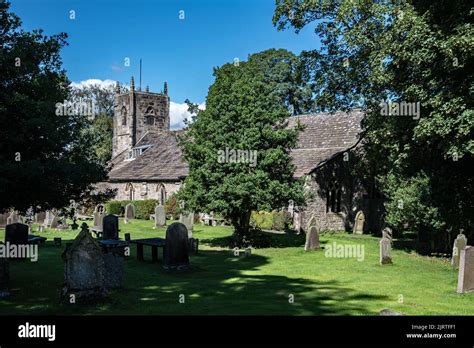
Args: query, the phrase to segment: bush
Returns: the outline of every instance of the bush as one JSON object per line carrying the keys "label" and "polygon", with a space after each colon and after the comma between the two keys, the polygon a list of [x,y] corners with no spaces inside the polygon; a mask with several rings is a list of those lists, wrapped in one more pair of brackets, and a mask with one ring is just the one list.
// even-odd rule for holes
{"label": "bush", "polygon": [[107,214],[121,215],[122,213],[122,208],[121,201],[110,201],[105,204],[105,206]]}
{"label": "bush", "polygon": [[154,214],[155,208],[158,203],[159,202],[155,199],[150,199],[146,200],[134,201],[132,203],[135,207],[135,218],[148,220],[150,215]]}
{"label": "bush", "polygon": [[264,230],[271,230],[284,231],[288,229],[291,224],[291,216],[288,212],[284,211],[276,211],[268,212],[263,211],[259,212],[252,212],[251,219],[251,225]]}
{"label": "bush", "polygon": [[165,204],[165,215],[170,216],[175,220],[179,219],[179,207],[176,193],[174,193],[170,195]]}

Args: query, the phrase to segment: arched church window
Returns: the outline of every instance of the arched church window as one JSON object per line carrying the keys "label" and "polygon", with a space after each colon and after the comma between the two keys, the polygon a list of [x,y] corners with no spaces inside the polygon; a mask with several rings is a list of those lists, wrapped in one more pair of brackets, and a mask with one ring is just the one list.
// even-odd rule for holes
{"label": "arched church window", "polygon": [[127,125],[127,110],[125,106],[123,106],[121,110],[122,120],[122,124],[123,126]]}
{"label": "arched church window", "polygon": [[158,197],[160,205],[164,205],[166,201],[166,190],[163,184],[158,184],[156,190],[158,193]]}
{"label": "arched church window", "polygon": [[326,212],[340,212],[341,210],[341,193],[342,191],[340,186],[337,180],[333,179],[329,185],[326,194]]}
{"label": "arched church window", "polygon": [[131,200],[135,200],[135,190],[132,184],[133,183],[127,183],[125,187],[126,194],[128,195],[128,199]]}
{"label": "arched church window", "polygon": [[145,124],[148,125],[155,125],[155,112],[152,106],[149,106],[146,110],[144,120],[145,118]]}

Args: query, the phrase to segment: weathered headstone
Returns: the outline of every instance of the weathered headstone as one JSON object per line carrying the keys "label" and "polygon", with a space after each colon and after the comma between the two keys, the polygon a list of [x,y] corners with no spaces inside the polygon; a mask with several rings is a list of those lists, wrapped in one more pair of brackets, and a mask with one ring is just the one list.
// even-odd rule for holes
{"label": "weathered headstone", "polygon": [[0,226],[2,227],[6,226],[7,222],[7,218],[8,218],[7,214],[0,214]]}
{"label": "weathered headstone", "polygon": [[125,208],[125,212],[124,215],[125,215],[124,222],[127,223],[131,220],[135,218],[135,207],[133,204],[129,203],[130,204],[127,204]]}
{"label": "weathered headstone", "polygon": [[46,212],[39,212],[35,214],[35,220],[34,218],[35,223],[39,224],[43,224],[46,217]]}
{"label": "weathered headstone", "polygon": [[165,210],[163,206],[161,205],[157,205],[155,208],[155,219],[154,228],[156,228],[161,227],[166,225],[166,219]]}
{"label": "weathered headstone", "polygon": [[0,299],[8,297],[10,295],[9,288],[9,260],[3,257],[0,257]]}
{"label": "weathered headstone", "polygon": [[393,244],[393,233],[391,228],[387,227],[385,227],[382,232],[382,238],[385,238],[389,240],[391,244],[392,242]]}
{"label": "weathered headstone", "polygon": [[358,213],[356,214],[353,231],[354,234],[363,234],[364,230],[365,216],[363,212],[364,211],[358,211]]}
{"label": "weathered headstone", "polygon": [[9,242],[9,244],[13,244],[18,245],[28,244],[28,234],[29,229],[28,225],[19,223],[12,223],[14,224],[10,224],[5,227],[5,242]]}
{"label": "weathered headstone", "polygon": [[459,268],[457,293],[464,293],[474,291],[474,246],[466,246],[461,250],[460,255]]}
{"label": "weathered headstone", "polygon": [[467,239],[465,235],[461,233],[456,237],[456,238],[453,245],[453,250],[452,255],[451,264],[454,268],[458,268],[459,267],[460,257],[461,250],[467,245]]}
{"label": "weathered headstone", "polygon": [[301,219],[302,221],[301,213],[296,211],[294,213],[293,220],[294,228],[297,234],[300,234],[301,232]]}
{"label": "weathered headstone", "polygon": [[103,221],[105,214],[102,212],[98,211],[93,213],[93,226],[94,230],[98,231],[102,231],[103,229]]}
{"label": "weathered headstone", "polygon": [[91,235],[85,222],[81,227],[81,231],[75,239],[72,244],[68,246],[62,255],[65,264],[64,281],[64,286],[62,290],[62,297],[64,301],[70,302],[72,294],[77,299],[95,299],[104,297],[107,293],[105,282],[105,265],[103,253],[101,248]]}
{"label": "weathered headstone", "polygon": [[185,213],[180,215],[180,217],[179,221],[186,226],[186,228],[188,232],[188,238],[190,238],[192,237],[192,233],[194,220],[194,212],[189,212],[191,213]]}
{"label": "weathered headstone", "polygon": [[382,238],[379,243],[380,249],[380,263],[381,265],[388,264],[392,264],[391,251],[391,241],[387,238]]}
{"label": "weathered headstone", "polygon": [[312,251],[318,249],[320,249],[319,227],[316,219],[313,215],[309,220],[306,235],[306,241],[304,249],[306,251]]}
{"label": "weathered headstone", "polygon": [[59,224],[59,217],[55,213],[51,211],[47,211],[45,217],[43,224],[45,227],[46,228],[57,228]]}
{"label": "weathered headstone", "polygon": [[164,263],[163,267],[168,270],[176,269],[177,270],[186,270],[189,266],[188,234],[188,232],[185,225],[179,222],[175,222],[170,225],[167,229],[166,234],[166,243],[164,251]]}
{"label": "weathered headstone", "polygon": [[102,233],[104,241],[105,240],[115,240],[119,239],[119,220],[117,216],[112,214],[109,214],[103,218],[103,228]]}

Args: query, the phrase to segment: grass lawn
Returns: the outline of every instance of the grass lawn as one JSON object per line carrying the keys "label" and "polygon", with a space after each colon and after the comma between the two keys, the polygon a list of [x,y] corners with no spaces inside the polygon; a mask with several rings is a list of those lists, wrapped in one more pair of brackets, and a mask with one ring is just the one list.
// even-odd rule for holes
{"label": "grass lawn", "polygon": [[[365,259],[358,262],[356,258],[326,258],[324,251],[303,252],[304,236],[276,235],[271,237],[278,239],[278,247],[252,250],[251,257],[235,256],[232,250],[220,247],[220,239],[233,233],[230,227],[215,227],[195,225],[194,236],[200,239],[200,254],[191,257],[191,270],[186,273],[174,274],[165,272],[159,263],[151,263],[150,248],[145,248],[145,262],[137,262],[134,244],[131,256],[125,261],[124,288],[112,291],[107,300],[93,305],[60,305],[58,301],[63,279],[63,263],[61,256],[65,242],[74,238],[78,231],[46,231],[40,235],[48,237],[48,241],[39,247],[39,257],[37,263],[26,260],[11,260],[10,265],[10,280],[11,296],[6,300],[0,300],[0,314],[66,314],[89,315],[99,314],[192,315],[378,315],[380,310],[387,308],[410,315],[474,315],[474,293],[460,295],[456,293],[457,271],[452,270],[447,259],[430,258],[400,250],[392,250],[394,265],[380,266],[378,262],[379,255],[377,238],[343,233],[324,233],[321,238],[322,246],[326,248],[334,242],[341,244],[363,244],[365,249]],[[121,236],[130,231],[132,239],[157,236],[164,237],[165,229],[152,230],[153,221],[135,220],[126,225],[120,219]],[[63,247],[55,247],[52,243],[53,236],[63,238]],[[185,294],[185,304],[178,302],[181,294]],[[4,240],[4,230],[0,229],[0,240]],[[290,294],[294,295],[294,303],[289,303]]]}

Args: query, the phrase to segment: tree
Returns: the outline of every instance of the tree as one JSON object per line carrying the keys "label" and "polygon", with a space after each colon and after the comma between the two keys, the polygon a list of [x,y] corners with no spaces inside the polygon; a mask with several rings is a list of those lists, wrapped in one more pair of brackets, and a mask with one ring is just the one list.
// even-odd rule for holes
{"label": "tree", "polygon": [[[299,60],[291,53],[285,50],[268,50],[249,56],[248,61],[235,64],[226,64],[214,70],[215,82],[210,88],[206,101],[206,109],[197,113],[180,143],[189,166],[189,174],[179,194],[179,199],[185,202],[187,208],[221,214],[230,220],[235,229],[235,240],[240,246],[248,235],[251,210],[278,209],[288,204],[289,200],[303,202],[301,183],[293,178],[294,167],[291,163],[290,150],[296,146],[298,129],[287,129],[287,119],[290,115],[289,109],[292,105],[296,110],[305,110],[310,99],[307,87],[298,71]],[[191,103],[190,111],[197,110]]]}
{"label": "tree", "polygon": [[[470,231],[474,218],[474,182],[470,170],[473,166],[474,143],[473,139],[474,117],[472,92],[474,35],[472,25],[472,3],[466,0],[452,1],[405,0],[371,1],[367,0],[317,1],[278,0],[274,15],[274,23],[280,30],[292,25],[297,31],[314,22],[322,44],[320,49],[303,53],[302,58],[310,69],[318,108],[329,110],[362,107],[366,112],[364,123],[365,168],[371,168],[370,175],[376,176],[378,186],[386,198],[387,221],[399,231],[436,235],[436,241],[430,250],[449,250],[453,238],[460,228]],[[382,111],[387,101],[420,103],[422,117],[384,116]],[[409,212],[410,204],[402,204],[422,198],[423,213]]]}
{"label": "tree", "polygon": [[72,199],[78,203],[93,194],[93,183],[103,180],[106,175],[106,170],[92,150],[94,140],[82,133],[87,124],[87,115],[77,114],[72,110],[67,110],[61,115],[57,115],[58,110],[64,110],[60,104],[69,97],[69,82],[61,66],[60,49],[66,45],[67,35],[63,33],[51,36],[45,36],[40,29],[29,33],[22,29],[20,19],[9,11],[9,2],[0,1],[0,136],[1,140],[0,158],[0,210],[12,208],[25,212],[29,207],[45,209],[67,207]]}
{"label": "tree", "polygon": [[[82,86],[72,88],[70,99],[75,102],[88,101],[93,101],[95,106],[95,116],[89,119],[88,125],[84,130],[88,136],[93,138],[93,149],[102,164],[106,165],[112,156],[113,120],[115,101],[116,86],[112,85],[108,85],[104,86],[99,84],[93,84],[91,85]],[[124,93],[128,90],[124,86],[120,86],[120,93]]]}

